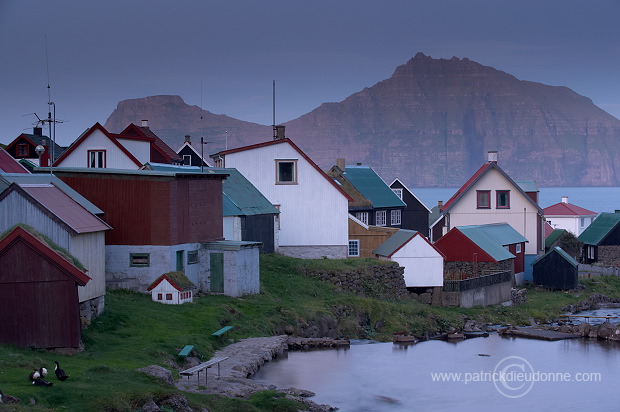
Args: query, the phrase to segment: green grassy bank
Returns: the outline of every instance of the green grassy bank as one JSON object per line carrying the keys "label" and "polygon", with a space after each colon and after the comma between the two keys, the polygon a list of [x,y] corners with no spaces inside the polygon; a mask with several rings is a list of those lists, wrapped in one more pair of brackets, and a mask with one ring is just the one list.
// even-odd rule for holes
{"label": "green grassy bank", "polygon": [[[342,337],[388,340],[392,332],[406,330],[419,336],[461,327],[465,318],[492,323],[530,324],[530,318],[544,322],[559,315],[561,307],[586,298],[594,292],[620,299],[620,278],[605,277],[584,281],[585,289],[575,292],[551,292],[529,288],[526,304],[514,307],[439,308],[421,304],[413,300],[387,301],[337,293],[331,284],[298,274],[300,268],[348,269],[357,265],[367,265],[370,261],[360,260],[331,261],[327,260],[306,261],[273,255],[261,256],[261,294],[237,299],[221,296],[206,296],[197,298],[194,303],[175,306],[152,302],[149,295],[125,291],[111,291],[106,295],[106,311],[83,332],[84,351],[72,356],[62,356],[51,352],[0,345],[0,389],[5,393],[21,398],[22,402],[14,410],[119,411],[134,411],[151,399],[158,401],[171,396],[176,390],[134,370],[154,363],[169,368],[177,361],[176,352],[186,344],[192,344],[205,361],[230,339],[298,332],[317,324],[326,323]],[[246,400],[236,400],[207,395],[183,393],[193,407],[205,407],[212,411],[279,411],[298,410],[300,406],[270,391]],[[39,366],[48,367],[53,387],[36,387],[30,384],[28,373]],[[71,377],[65,382],[58,382],[53,375],[53,360],[57,360]],[[225,325],[235,325],[234,329],[223,339],[214,338],[210,334]],[[30,398],[35,399],[35,406],[28,405]]]}

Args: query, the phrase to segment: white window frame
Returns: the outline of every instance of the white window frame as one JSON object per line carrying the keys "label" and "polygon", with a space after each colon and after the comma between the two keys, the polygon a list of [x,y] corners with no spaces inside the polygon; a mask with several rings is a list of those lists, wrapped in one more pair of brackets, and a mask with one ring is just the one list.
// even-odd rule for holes
{"label": "white window frame", "polygon": [[395,209],[397,210],[391,210],[391,225],[401,225],[401,210],[399,209]]}
{"label": "white window frame", "polygon": [[356,239],[350,239],[348,245],[348,256],[351,257],[359,257],[360,255],[360,241]]}
{"label": "white window frame", "polygon": [[516,253],[521,253],[522,251],[521,243],[517,243],[516,246]]}
{"label": "white window frame", "polygon": [[[294,185],[298,184],[298,176],[297,163],[297,159],[276,159],[275,162],[276,184],[281,185]],[[286,180],[282,179],[282,175],[280,172],[280,166],[286,164],[290,164],[288,163],[292,164],[292,180]]]}
{"label": "white window frame", "polygon": [[401,188],[392,188],[392,190],[402,201],[403,197],[403,189]]}
{"label": "white window frame", "polygon": [[380,210],[375,212],[375,225],[378,226],[386,226],[387,224],[387,214],[386,210]]}
{"label": "white window frame", "polygon": [[192,156],[190,155],[183,155],[183,165],[186,165],[191,166],[192,164]]}
{"label": "white window frame", "polygon": [[356,218],[366,225],[368,225],[369,213],[367,212],[357,212],[356,214]]}
{"label": "white window frame", "polygon": [[106,168],[106,149],[96,149],[92,150],[87,150],[87,168]]}

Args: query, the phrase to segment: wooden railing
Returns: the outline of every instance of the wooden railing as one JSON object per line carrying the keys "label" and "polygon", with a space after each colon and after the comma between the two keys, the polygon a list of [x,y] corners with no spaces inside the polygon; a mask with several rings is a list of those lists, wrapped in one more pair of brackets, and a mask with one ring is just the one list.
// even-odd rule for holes
{"label": "wooden railing", "polygon": [[473,289],[489,286],[500,283],[512,281],[512,273],[509,271],[499,272],[491,274],[463,280],[444,280],[443,292],[461,292]]}

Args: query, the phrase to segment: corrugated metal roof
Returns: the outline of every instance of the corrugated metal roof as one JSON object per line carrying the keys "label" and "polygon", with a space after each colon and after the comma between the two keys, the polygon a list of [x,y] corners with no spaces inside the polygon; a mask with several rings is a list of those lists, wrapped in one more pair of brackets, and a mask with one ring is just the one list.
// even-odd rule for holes
{"label": "corrugated metal roof", "polygon": [[29,174],[30,172],[15,159],[8,153],[3,149],[0,148],[0,172],[8,173],[12,173]]}
{"label": "corrugated metal roof", "polygon": [[545,247],[548,248],[560,238],[566,231],[565,229],[554,229],[545,239]]}
{"label": "corrugated metal roof", "polygon": [[561,248],[558,246],[556,246],[543,255],[538,258],[532,262],[532,265],[536,264],[539,261],[547,256],[552,253],[557,253],[561,256],[574,267],[578,267],[578,262]]}
{"label": "corrugated metal roof", "polygon": [[381,256],[385,256],[389,257],[415,236],[418,232],[413,230],[399,229],[390,237],[374,250],[373,253]]}
{"label": "corrugated metal roof", "polygon": [[405,207],[406,205],[376,173],[373,169],[368,166],[346,165],[344,175],[361,194],[372,203],[373,208],[396,207]]}
{"label": "corrugated metal roof", "polygon": [[516,184],[525,192],[539,192],[538,186],[534,180],[529,180],[527,181],[515,181]]}
{"label": "corrugated metal roof", "polygon": [[49,174],[0,174],[0,192],[4,191],[11,183],[24,184],[43,184],[50,183],[57,187],[91,213],[96,215],[103,214],[104,212],[73,189],[56,176]]}
{"label": "corrugated metal roof", "polygon": [[581,207],[568,203],[561,202],[543,209],[545,216],[589,216],[596,215],[597,213]]}
{"label": "corrugated metal roof", "polygon": [[617,226],[620,221],[620,213],[611,213],[603,212],[579,235],[578,239],[585,244],[592,245],[597,245]]}
{"label": "corrugated metal roof", "polygon": [[78,233],[86,233],[107,230],[111,228],[100,219],[89,212],[78,203],[58,188],[51,184],[20,184],[19,186],[51,212]]}
{"label": "corrugated metal roof", "polygon": [[498,261],[514,258],[515,256],[507,250],[504,246],[512,244],[527,242],[527,239],[506,223],[497,223],[497,224],[462,226],[455,227],[457,229],[489,254],[493,258]]}

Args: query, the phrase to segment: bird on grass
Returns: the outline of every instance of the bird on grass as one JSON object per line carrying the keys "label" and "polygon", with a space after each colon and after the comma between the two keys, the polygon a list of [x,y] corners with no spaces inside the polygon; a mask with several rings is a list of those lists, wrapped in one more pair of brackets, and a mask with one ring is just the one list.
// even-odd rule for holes
{"label": "bird on grass", "polygon": [[32,382],[33,381],[38,378],[42,376],[41,375],[39,371],[39,369],[34,369],[34,371],[30,373],[29,378]]}
{"label": "bird on grass", "polygon": [[38,378],[33,381],[33,385],[40,386],[52,386],[53,384],[53,383],[48,381],[41,378]]}
{"label": "bird on grass", "polygon": [[46,376],[48,372],[46,368],[44,367],[42,367],[39,369],[40,377],[44,377]]}
{"label": "bird on grass", "polygon": [[59,380],[64,381],[69,377],[65,372],[64,370],[60,368],[59,363],[58,361],[54,361],[55,365],[55,372],[56,376]]}
{"label": "bird on grass", "polygon": [[19,403],[20,401],[20,399],[16,397],[9,395],[5,395],[0,389],[0,404],[10,404]]}

